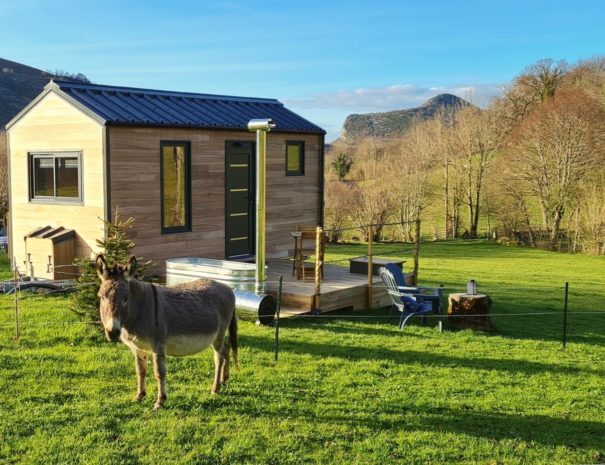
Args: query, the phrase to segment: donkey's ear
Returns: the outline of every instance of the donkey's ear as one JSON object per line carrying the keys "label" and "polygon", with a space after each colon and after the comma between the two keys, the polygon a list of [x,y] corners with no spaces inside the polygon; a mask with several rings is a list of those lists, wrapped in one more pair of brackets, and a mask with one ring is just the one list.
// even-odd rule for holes
{"label": "donkey's ear", "polygon": [[105,280],[109,278],[109,272],[107,263],[103,255],[104,254],[99,254],[96,259],[95,267],[98,274],[101,280]]}
{"label": "donkey's ear", "polygon": [[124,278],[129,281],[129,280],[133,278],[136,272],[137,266],[137,261],[135,255],[131,256],[125,269],[123,273]]}

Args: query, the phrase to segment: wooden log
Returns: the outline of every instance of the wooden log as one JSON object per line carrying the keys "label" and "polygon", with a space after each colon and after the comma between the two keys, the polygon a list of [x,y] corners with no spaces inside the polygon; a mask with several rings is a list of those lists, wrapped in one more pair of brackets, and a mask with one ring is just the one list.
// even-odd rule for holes
{"label": "wooden log", "polygon": [[[455,316],[449,319],[452,326],[458,329],[472,329],[477,330],[490,331],[492,327],[489,315],[491,308],[492,300],[488,295],[482,294],[453,293],[448,296],[448,315]],[[463,318],[457,315],[465,315]]]}

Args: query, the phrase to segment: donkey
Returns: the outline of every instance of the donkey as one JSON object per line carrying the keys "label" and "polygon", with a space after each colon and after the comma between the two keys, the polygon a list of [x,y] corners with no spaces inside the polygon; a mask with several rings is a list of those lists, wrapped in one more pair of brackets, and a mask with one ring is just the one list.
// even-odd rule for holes
{"label": "donkey", "polygon": [[[137,265],[136,257],[132,256],[127,265],[115,264],[110,268],[102,254],[96,258],[96,269],[101,281],[99,293],[100,301],[100,316],[107,339],[113,343],[121,339],[133,351],[138,384],[135,400],[139,402],[146,396],[145,380],[148,354],[153,353],[154,371],[158,386],[158,395],[153,409],[160,409],[166,400],[166,355],[182,356],[194,354],[211,345],[214,350],[215,372],[211,393],[216,394],[229,377],[229,353],[231,349],[235,366],[237,366],[238,343],[234,293],[228,286],[215,281],[202,279],[173,288],[153,285],[134,278]],[[229,344],[224,343],[227,330],[229,330]]]}

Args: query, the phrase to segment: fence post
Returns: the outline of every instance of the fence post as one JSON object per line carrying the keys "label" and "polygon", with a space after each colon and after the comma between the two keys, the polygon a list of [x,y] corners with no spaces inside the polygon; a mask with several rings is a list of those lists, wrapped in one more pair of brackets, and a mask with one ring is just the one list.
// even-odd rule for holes
{"label": "fence post", "polygon": [[280,275],[279,281],[277,301],[277,306],[275,322],[275,336],[274,353],[274,357],[276,364],[278,360],[279,344],[279,325],[281,305],[282,289],[283,279],[283,275]]}
{"label": "fence post", "polygon": [[373,282],[373,242],[374,230],[373,225],[369,225],[368,230],[368,254],[367,261],[368,271],[367,269],[368,277],[367,305],[368,310],[372,310],[373,292],[372,286]]}
{"label": "fence post", "polygon": [[418,285],[418,281],[419,259],[420,239],[421,225],[420,219],[415,220],[415,226],[414,249],[414,267],[413,271],[414,277],[414,286]]}
{"label": "fence post", "polygon": [[14,295],[14,300],[15,322],[15,339],[19,339],[20,335],[19,326],[19,311],[18,292],[18,288],[19,284],[18,279],[19,279],[18,274],[18,269],[16,265],[16,259],[17,258],[13,257],[13,281],[14,289],[13,288]]}
{"label": "fence post", "polygon": [[316,229],[316,239],[315,262],[315,292],[313,306],[314,307],[313,312],[315,314],[319,314],[320,312],[321,279],[321,276],[323,268],[323,229],[320,225]]}
{"label": "fence post", "polygon": [[566,346],[567,338],[567,328],[568,306],[569,284],[568,282],[565,283],[564,302],[564,307],[563,330],[563,348],[567,347]]}

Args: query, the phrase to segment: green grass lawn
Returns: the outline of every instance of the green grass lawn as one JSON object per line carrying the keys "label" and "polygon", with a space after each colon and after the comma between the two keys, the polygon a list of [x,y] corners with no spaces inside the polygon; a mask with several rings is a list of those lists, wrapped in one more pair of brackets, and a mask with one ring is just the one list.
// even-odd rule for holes
{"label": "green grass lawn", "polygon": [[[132,356],[124,345],[107,343],[68,312],[65,297],[23,296],[21,302],[21,340],[14,340],[14,301],[8,296],[0,298],[0,461],[5,464],[383,464],[590,464],[605,462],[605,307],[604,257],[573,256],[471,242],[426,244],[421,251],[421,283],[444,284],[447,290],[461,290],[471,276],[493,297],[496,331],[491,334],[457,331],[438,332],[430,326],[413,325],[400,332],[394,321],[358,318],[282,320],[279,363],[273,361],[273,328],[257,326],[247,320],[240,323],[241,371],[234,372],[228,388],[216,397],[209,394],[214,364],[209,350],[193,357],[168,359],[168,408],[152,413],[155,384],[149,377],[149,399],[140,405],[131,401],[136,386]],[[571,331],[568,347],[563,351],[560,340],[561,316],[507,316],[503,314],[561,311],[563,282],[571,283],[570,311],[603,310],[603,315],[570,315]],[[363,254],[361,245],[339,245],[329,249],[328,260]],[[378,246],[384,251],[393,249],[392,243]]]}

